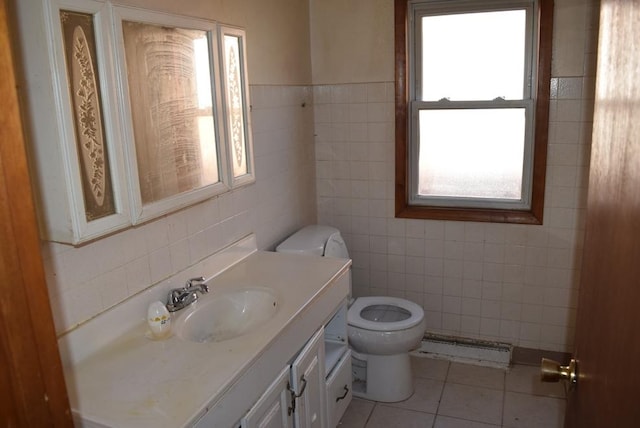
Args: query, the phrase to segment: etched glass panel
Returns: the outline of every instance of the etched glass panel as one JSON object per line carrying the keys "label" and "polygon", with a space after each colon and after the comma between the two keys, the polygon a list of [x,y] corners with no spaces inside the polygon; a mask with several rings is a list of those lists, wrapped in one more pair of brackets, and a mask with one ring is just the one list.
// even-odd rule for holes
{"label": "etched glass panel", "polygon": [[104,122],[100,92],[99,70],[96,58],[96,45],[94,31],[93,15],[65,10],[60,10],[60,17],[71,103],[80,169],[86,220],[91,221],[113,214],[116,210],[110,172],[109,156],[103,124]]}
{"label": "etched glass panel", "polygon": [[146,204],[219,182],[216,129],[212,102],[210,40],[206,31],[170,27],[129,21],[122,21],[123,33],[139,180],[142,202]]}
{"label": "etched glass panel", "polygon": [[231,141],[232,153],[233,177],[239,177],[248,173],[245,129],[244,94],[243,74],[241,58],[242,47],[241,38],[231,35],[224,35],[224,62],[225,70],[226,102],[229,131],[229,137]]}

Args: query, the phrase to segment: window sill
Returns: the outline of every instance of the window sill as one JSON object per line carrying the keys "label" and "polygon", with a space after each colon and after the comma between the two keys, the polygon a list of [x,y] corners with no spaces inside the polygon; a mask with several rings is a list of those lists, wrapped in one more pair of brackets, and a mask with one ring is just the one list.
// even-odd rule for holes
{"label": "window sill", "polygon": [[486,222],[538,225],[542,224],[543,217],[542,212],[537,213],[532,210],[512,210],[490,209],[476,209],[444,207],[413,206],[396,202],[396,217],[399,218],[425,219],[459,221]]}

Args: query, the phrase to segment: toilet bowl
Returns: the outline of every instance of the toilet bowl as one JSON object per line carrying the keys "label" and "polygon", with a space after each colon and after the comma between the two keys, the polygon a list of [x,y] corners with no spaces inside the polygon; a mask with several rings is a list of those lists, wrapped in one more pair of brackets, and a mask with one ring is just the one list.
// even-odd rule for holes
{"label": "toilet bowl", "polygon": [[366,382],[362,382],[361,391],[354,385],[354,395],[377,401],[386,402],[402,401],[413,394],[413,386],[409,352],[419,346],[425,331],[424,310],[418,305],[404,299],[382,296],[357,298],[348,310],[348,336],[354,358],[365,362],[365,370]]}
{"label": "toilet bowl", "polygon": [[[350,305],[347,316],[349,345],[352,349],[354,373],[353,395],[372,400],[386,402],[395,402],[405,400],[413,394],[413,388],[409,352],[419,346],[426,328],[423,309],[419,305],[404,299],[387,296],[358,297]],[[348,251],[339,231],[329,226],[314,225],[303,228],[284,241],[275,250],[279,252],[305,254],[330,257],[348,258]]]}

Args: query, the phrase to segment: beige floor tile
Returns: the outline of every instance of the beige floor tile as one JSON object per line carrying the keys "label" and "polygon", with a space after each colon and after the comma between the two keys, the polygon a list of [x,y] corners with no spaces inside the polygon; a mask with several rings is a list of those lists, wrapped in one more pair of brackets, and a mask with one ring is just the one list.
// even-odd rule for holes
{"label": "beige floor tile", "polygon": [[414,377],[421,378],[426,378],[444,381],[446,377],[449,367],[449,361],[423,357],[418,357],[412,356],[411,358],[412,370]]}
{"label": "beige floor tile", "polygon": [[[409,399],[399,403],[380,403],[354,398],[342,419],[339,428],[417,427],[430,428],[435,420],[434,428],[494,428],[502,425],[506,428],[562,428],[566,403],[564,389],[560,384],[546,384],[538,381],[539,373],[537,367],[515,365],[506,374],[501,370],[461,364],[421,357],[412,357],[412,362],[416,392]],[[500,389],[503,382],[506,392]],[[442,382],[447,376],[447,383]]]}
{"label": "beige floor tile", "polygon": [[502,419],[502,409],[503,391],[499,390],[459,384],[447,383],[444,388],[440,406],[438,410],[438,415],[448,416],[499,425]]}
{"label": "beige floor tile", "polygon": [[505,370],[501,369],[457,363],[451,363],[447,377],[446,382],[456,383],[473,386],[477,386],[494,389],[503,390],[504,386]]}
{"label": "beige floor tile", "polygon": [[493,428],[500,427],[500,425],[495,425],[455,418],[440,415],[436,417],[434,428]]}
{"label": "beige floor tile", "polygon": [[554,383],[548,383],[540,381],[540,368],[536,366],[513,365],[508,371],[506,375],[506,391],[518,392],[522,393],[559,398],[566,398],[564,382]]}
{"label": "beige floor tile", "polygon": [[364,428],[369,417],[370,416],[375,405],[375,402],[356,398],[353,398],[351,402],[345,411],[344,415],[339,423],[338,427],[343,428]]}
{"label": "beige floor tile", "polygon": [[444,385],[444,382],[430,379],[422,379],[416,378],[414,381],[414,394],[406,400],[395,403],[385,403],[389,406],[397,407],[412,410],[431,413],[436,413]]}
{"label": "beige floor tile", "polygon": [[563,428],[565,408],[565,400],[556,398],[535,396],[513,392],[506,392],[505,399],[504,419],[503,426],[510,428]]}
{"label": "beige floor tile", "polygon": [[435,415],[428,413],[398,408],[380,404],[376,404],[372,414],[365,428],[419,428],[432,427]]}

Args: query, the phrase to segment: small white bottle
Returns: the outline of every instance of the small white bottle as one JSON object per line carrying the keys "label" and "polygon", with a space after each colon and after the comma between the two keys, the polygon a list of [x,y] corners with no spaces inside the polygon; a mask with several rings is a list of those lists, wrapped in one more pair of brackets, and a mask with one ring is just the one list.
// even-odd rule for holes
{"label": "small white bottle", "polygon": [[171,329],[171,316],[165,305],[161,301],[156,301],[149,304],[147,315],[147,321],[153,337],[159,339],[165,338],[169,336]]}

